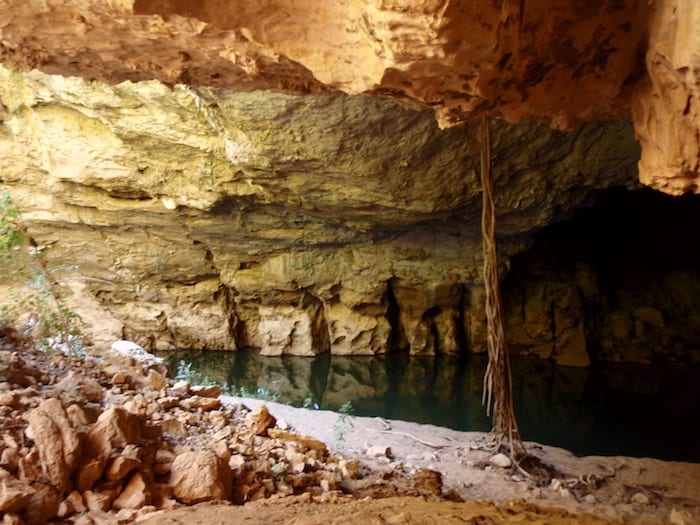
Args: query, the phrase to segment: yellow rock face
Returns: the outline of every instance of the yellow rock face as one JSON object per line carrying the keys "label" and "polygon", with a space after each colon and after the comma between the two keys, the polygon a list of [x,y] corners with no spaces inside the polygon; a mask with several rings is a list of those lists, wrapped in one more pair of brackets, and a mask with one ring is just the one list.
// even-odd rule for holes
{"label": "yellow rock face", "polygon": [[[392,348],[410,348],[414,354],[457,353],[463,340],[472,351],[484,348],[481,287],[480,188],[478,181],[479,144],[473,126],[439,130],[432,112],[408,110],[389,100],[344,94],[301,96],[163,85],[157,81],[127,82],[113,85],[1,68],[0,79],[3,119],[0,128],[0,179],[24,213],[32,236],[42,246],[72,307],[91,325],[95,337],[134,340],[148,349],[261,347],[267,354],[377,354]],[[514,125],[492,121],[501,249],[505,260],[527,246],[529,233],[585,204],[591,191],[613,185],[635,186],[638,149],[630,124],[620,121],[586,124],[567,134],[533,123]]]}

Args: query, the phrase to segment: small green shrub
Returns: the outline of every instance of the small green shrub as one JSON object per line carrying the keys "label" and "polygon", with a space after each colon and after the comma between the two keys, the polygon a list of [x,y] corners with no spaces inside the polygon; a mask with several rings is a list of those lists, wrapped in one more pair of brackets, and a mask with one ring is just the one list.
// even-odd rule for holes
{"label": "small green shrub", "polygon": [[271,389],[259,387],[254,391],[249,390],[244,386],[239,387],[231,386],[225,386],[224,389],[227,394],[232,396],[256,399],[267,401],[276,402],[280,399],[279,387],[279,383],[274,381]]}
{"label": "small green shrub", "polygon": [[58,269],[48,268],[41,248],[36,246],[29,235],[19,210],[7,192],[3,190],[0,194],[0,284],[4,285],[9,293],[9,303],[0,307],[0,324],[7,326],[18,325],[24,319],[24,332],[35,340],[39,348],[46,351],[59,351],[71,355],[84,356],[81,332],[82,321],[78,314],[72,311],[56,293],[55,288],[57,282],[54,276]]}
{"label": "small green shrub", "polygon": [[320,405],[318,403],[314,402],[313,398],[310,394],[309,396],[305,397],[302,403],[301,407],[304,408],[308,409],[319,410],[320,409]]}
{"label": "small green shrub", "polygon": [[175,376],[175,380],[183,380],[188,382],[193,385],[213,385],[218,384],[206,375],[198,371],[193,369],[193,363],[181,359],[178,363],[178,367]]}
{"label": "small green shrub", "polygon": [[334,427],[334,439],[337,446],[342,447],[345,443],[348,436],[354,428],[354,425],[352,417],[354,414],[354,408],[351,401],[348,401],[341,405],[338,411],[339,415]]}

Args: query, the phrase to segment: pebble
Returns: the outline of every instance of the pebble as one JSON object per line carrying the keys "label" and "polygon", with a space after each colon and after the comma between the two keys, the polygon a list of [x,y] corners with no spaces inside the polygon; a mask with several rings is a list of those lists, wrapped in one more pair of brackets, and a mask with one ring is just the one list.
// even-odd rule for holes
{"label": "pebble", "polygon": [[379,458],[383,457],[388,458],[392,458],[392,452],[390,447],[386,446],[379,445],[375,445],[368,448],[365,453],[368,457]]}
{"label": "pebble", "polygon": [[636,492],[631,498],[632,502],[644,505],[648,505],[650,502],[649,498],[645,494],[641,492]]}
{"label": "pebble", "polygon": [[583,498],[584,502],[585,502],[589,504],[593,504],[597,503],[597,498],[592,494],[588,494]]}
{"label": "pebble", "polygon": [[498,453],[493,456],[489,459],[489,463],[494,466],[501,468],[508,468],[512,466],[512,460],[506,455],[502,453]]}

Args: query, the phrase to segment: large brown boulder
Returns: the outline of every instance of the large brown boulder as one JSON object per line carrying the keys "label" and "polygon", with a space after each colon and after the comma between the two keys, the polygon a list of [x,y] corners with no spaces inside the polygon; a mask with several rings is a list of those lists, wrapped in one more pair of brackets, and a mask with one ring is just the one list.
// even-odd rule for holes
{"label": "large brown boulder", "polygon": [[231,495],[233,475],[229,467],[212,450],[200,450],[182,453],[175,457],[171,467],[170,485],[172,486],[175,497],[180,501],[186,504],[193,504],[204,501],[228,499]]}
{"label": "large brown boulder", "polygon": [[68,487],[69,479],[78,460],[81,449],[81,441],[80,437],[73,427],[59,399],[52,398],[43,400],[37,408],[27,413],[26,418],[29,423],[28,433],[35,443],[40,455],[42,470],[49,482],[60,490],[64,490]]}

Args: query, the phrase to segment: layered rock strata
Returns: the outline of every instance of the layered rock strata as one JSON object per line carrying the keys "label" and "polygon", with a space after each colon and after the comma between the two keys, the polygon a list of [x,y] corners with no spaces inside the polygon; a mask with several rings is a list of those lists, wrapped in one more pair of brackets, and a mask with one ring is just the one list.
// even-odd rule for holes
{"label": "layered rock strata", "polygon": [[[389,100],[341,95],[299,97],[259,92],[241,93],[176,86],[173,90],[157,82],[124,83],[114,86],[34,73],[25,74],[2,68],[2,180],[26,216],[30,233],[43,250],[65,293],[73,294],[72,306],[106,337],[128,337],[151,349],[259,347],[266,354],[374,354],[402,348],[417,354],[482,350],[484,344],[481,275],[479,144],[475,126],[439,130],[431,112],[407,111]],[[495,120],[492,125],[499,228],[504,259],[528,246],[530,233],[588,203],[592,191],[610,186],[635,184],[638,150],[630,125],[622,121],[587,124],[568,134],[535,124],[509,125]]]}

